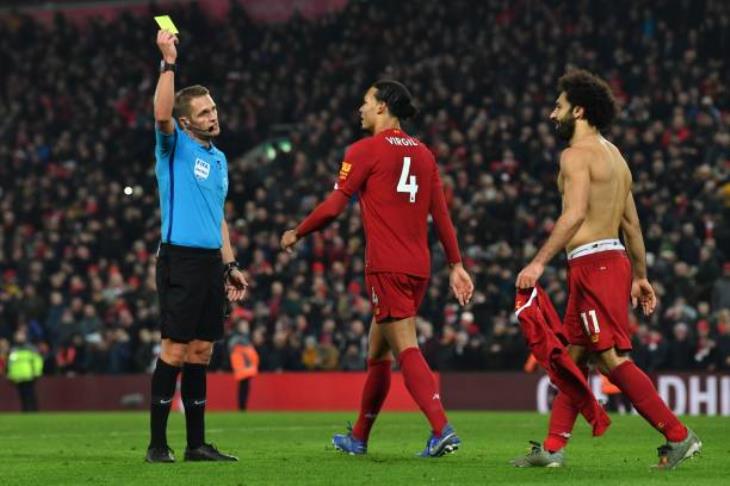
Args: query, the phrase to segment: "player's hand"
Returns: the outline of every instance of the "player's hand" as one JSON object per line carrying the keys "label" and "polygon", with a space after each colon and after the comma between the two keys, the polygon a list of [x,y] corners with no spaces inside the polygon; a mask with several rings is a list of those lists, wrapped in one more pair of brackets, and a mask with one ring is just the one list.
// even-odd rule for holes
{"label": "player's hand", "polygon": [[657,299],[654,290],[649,281],[645,278],[637,278],[633,280],[631,290],[631,299],[633,308],[637,308],[639,304],[645,316],[651,315],[655,310],[657,303]]}
{"label": "player's hand", "polygon": [[296,233],[296,230],[288,230],[282,234],[280,245],[282,249],[288,252],[288,253],[292,253],[293,247],[297,242],[299,238]]}
{"label": "player's hand", "polygon": [[461,263],[457,263],[452,269],[450,275],[450,287],[460,304],[463,306],[469,303],[472,297],[474,289],[473,282]]}
{"label": "player's hand", "polygon": [[234,267],[231,271],[225,284],[226,296],[230,302],[237,302],[243,300],[245,297],[247,289],[249,285],[248,281],[240,270]]}
{"label": "player's hand", "polygon": [[164,30],[159,30],[157,36],[157,44],[164,59],[167,63],[174,64],[176,60],[177,54],[176,44],[178,43],[178,39],[176,35]]}
{"label": "player's hand", "polygon": [[544,270],[544,265],[536,262],[530,262],[518,275],[516,281],[516,287],[519,289],[527,289],[535,287]]}

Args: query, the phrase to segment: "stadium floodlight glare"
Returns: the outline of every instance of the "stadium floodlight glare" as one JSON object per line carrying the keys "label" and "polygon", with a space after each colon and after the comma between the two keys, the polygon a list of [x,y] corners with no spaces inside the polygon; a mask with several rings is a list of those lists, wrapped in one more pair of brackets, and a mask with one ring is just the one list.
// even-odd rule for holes
{"label": "stadium floodlight glare", "polygon": [[275,161],[278,155],[291,153],[293,149],[293,143],[289,138],[282,136],[270,138],[267,140],[260,143],[244,154],[243,159],[253,162],[262,158],[264,158],[269,161]]}
{"label": "stadium floodlight glare", "polygon": [[266,147],[265,152],[269,160],[274,160],[276,157],[276,150],[273,145],[270,145]]}
{"label": "stadium floodlight glare", "polygon": [[125,195],[129,196],[133,194],[133,188],[130,186],[125,186],[124,190],[123,191]]}
{"label": "stadium floodlight glare", "polygon": [[283,140],[279,142],[279,148],[282,152],[287,153],[291,152],[292,147],[292,143],[288,140]]}

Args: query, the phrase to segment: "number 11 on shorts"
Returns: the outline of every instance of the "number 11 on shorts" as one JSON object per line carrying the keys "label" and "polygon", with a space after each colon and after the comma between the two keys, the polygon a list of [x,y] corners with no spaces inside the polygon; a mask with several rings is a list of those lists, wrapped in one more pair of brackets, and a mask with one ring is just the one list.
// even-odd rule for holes
{"label": "number 11 on shorts", "polygon": [[411,157],[404,157],[401,175],[397,187],[397,192],[402,193],[409,193],[409,203],[415,203],[418,186],[416,182],[416,175],[409,175],[411,161]]}
{"label": "number 11 on shorts", "polygon": [[[593,308],[587,312],[583,312],[580,314],[586,334],[589,336],[593,334],[596,335],[600,333],[600,330],[596,312]],[[595,332],[591,332],[590,326],[588,318],[590,315],[594,331]]]}

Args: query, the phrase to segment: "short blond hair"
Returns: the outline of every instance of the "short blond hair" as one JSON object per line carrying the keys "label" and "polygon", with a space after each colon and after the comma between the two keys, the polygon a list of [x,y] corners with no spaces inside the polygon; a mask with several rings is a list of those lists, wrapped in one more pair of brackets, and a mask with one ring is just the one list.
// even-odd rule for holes
{"label": "short blond hair", "polygon": [[173,111],[173,116],[177,118],[181,116],[186,116],[190,115],[190,103],[192,99],[204,96],[209,95],[210,91],[205,87],[201,85],[192,85],[179,90],[175,95]]}

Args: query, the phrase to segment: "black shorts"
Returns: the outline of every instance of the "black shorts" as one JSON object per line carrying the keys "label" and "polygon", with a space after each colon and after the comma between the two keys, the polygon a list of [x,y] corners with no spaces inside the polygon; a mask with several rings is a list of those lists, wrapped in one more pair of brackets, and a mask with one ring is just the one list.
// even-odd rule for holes
{"label": "black shorts", "polygon": [[216,341],[222,338],[223,332],[224,311],[226,303],[224,284],[224,270],[220,250],[201,249],[167,244],[161,244],[156,267],[156,283],[159,297],[161,330],[162,337],[177,342],[186,343],[192,340]]}

